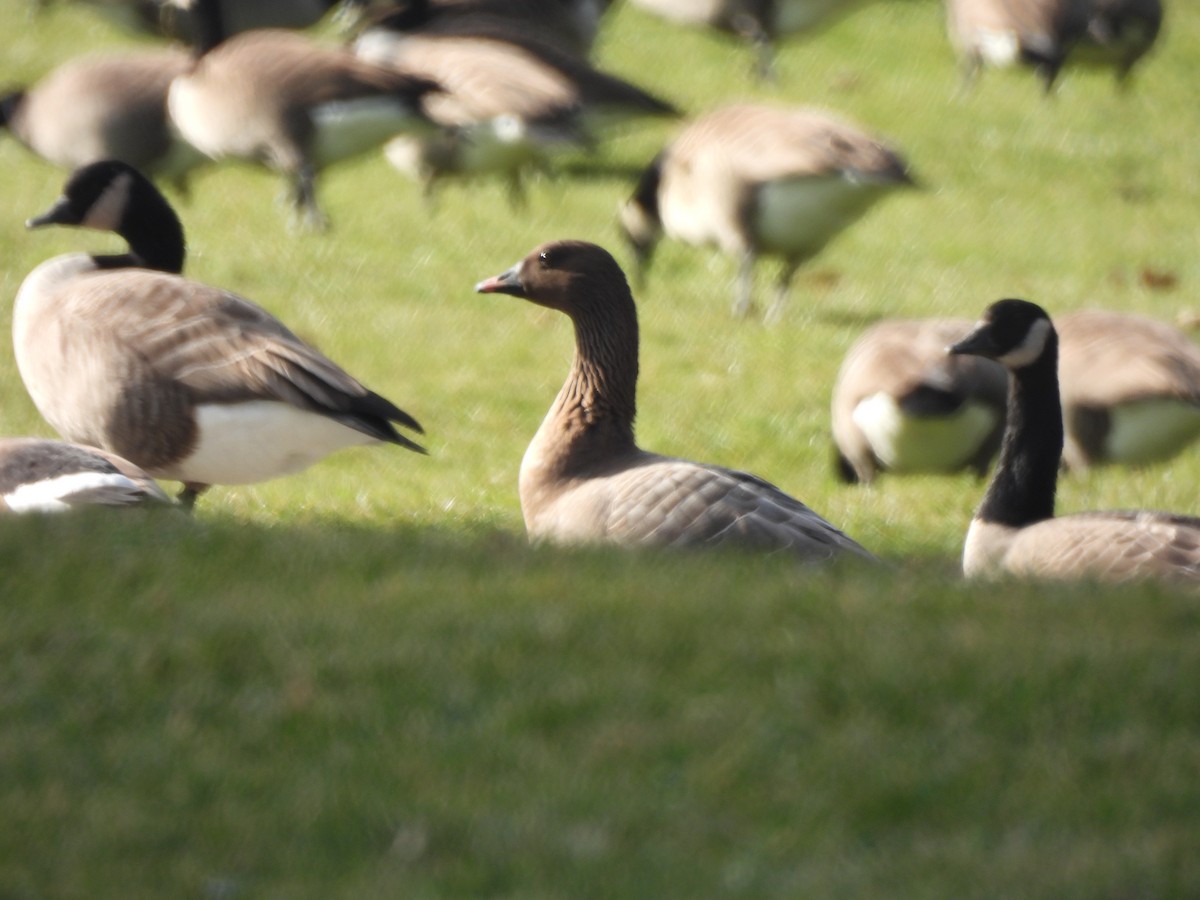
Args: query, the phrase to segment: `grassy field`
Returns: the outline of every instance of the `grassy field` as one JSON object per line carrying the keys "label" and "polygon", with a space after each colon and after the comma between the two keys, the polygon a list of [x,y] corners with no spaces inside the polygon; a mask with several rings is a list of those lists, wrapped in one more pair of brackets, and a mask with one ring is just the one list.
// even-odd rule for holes
{"label": "grassy field", "polygon": [[[936,1],[890,0],[867,6],[818,36],[784,46],[776,84],[756,84],[745,47],[618,8],[597,52],[601,63],[695,113],[725,99],[756,97],[834,108],[903,147],[924,189],[890,199],[798,276],[786,319],[774,328],[728,318],[734,263],[701,250],[664,244],[640,301],[643,338],[639,441],[656,450],[749,469],[787,488],[895,565],[887,572],[797,570],[784,560],[528,548],[515,489],[520,456],[564,377],[572,345],[567,321],[509,298],[476,296],[471,288],[548,238],[577,237],[605,243],[625,262],[613,218],[639,167],[673,131],[670,123],[631,129],[565,176],[536,179],[519,209],[499,183],[448,184],[430,207],[417,188],[375,156],[327,173],[317,189],[335,229],[323,236],[288,231],[277,177],[245,166],[210,167],[177,202],[190,238],[189,274],[256,299],[427,426],[429,458],[383,447],[343,453],[292,479],[205,495],[194,517],[97,515],[0,523],[0,897],[521,897],[1186,898],[1200,896],[1200,609],[1194,596],[1165,588],[963,584],[956,572],[962,535],[983,487],[971,477],[884,479],[872,489],[841,487],[832,476],[827,402],[843,352],[868,323],[889,315],[974,315],[998,296],[1025,296],[1056,312],[1096,305],[1173,318],[1196,310],[1200,6],[1175,0],[1163,42],[1123,96],[1106,73],[1071,71],[1050,100],[1028,72],[989,73],[963,98]],[[55,253],[115,245],[95,233],[22,229],[57,196],[65,176],[0,136],[0,293],[11,299],[31,267]],[[83,49],[135,44],[85,9],[61,6],[34,20],[22,0],[0,0],[0,83],[27,81]],[[1200,452],[1163,465],[1063,479],[1059,509],[1146,506],[1196,513]],[[47,434],[7,353],[0,355],[0,434]]]}

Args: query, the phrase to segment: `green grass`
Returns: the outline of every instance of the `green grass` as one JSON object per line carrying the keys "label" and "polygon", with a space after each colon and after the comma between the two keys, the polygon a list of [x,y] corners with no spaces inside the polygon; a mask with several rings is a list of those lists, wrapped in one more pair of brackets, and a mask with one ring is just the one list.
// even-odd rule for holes
{"label": "green grass", "polygon": [[[1197,250],[1200,8],[1172,3],[1165,40],[1124,97],[1103,73],[1071,72],[1049,102],[1029,72],[986,73],[975,94],[960,99],[939,3],[895,1],[868,6],[813,39],[785,45],[775,86],[751,80],[751,54],[737,44],[619,9],[598,51],[602,63],[694,112],[726,98],[758,97],[832,107],[903,147],[925,189],[888,200],[798,277],[786,321],[773,329],[728,318],[734,263],[698,249],[664,244],[640,300],[643,346],[639,439],[648,448],[750,469],[794,492],[895,565],[889,572],[797,570],[784,560],[528,548],[515,492],[519,459],[563,378],[572,348],[567,321],[509,298],[476,296],[471,287],[547,239],[572,236],[620,248],[613,215],[631,182],[617,171],[645,163],[674,126],[642,126],[616,138],[587,176],[537,179],[521,209],[498,183],[448,184],[430,210],[415,187],[374,156],[327,173],[317,189],[336,227],[327,237],[288,232],[277,177],[241,165],[204,170],[179,205],[190,238],[189,274],[254,298],[427,425],[428,459],[385,447],[343,453],[292,479],[207,494],[195,516],[96,516],[0,522],[0,897],[905,897],[1185,898],[1200,895],[1200,703],[1196,597],[1161,587],[964,585],[956,575],[962,534],[983,488],[972,477],[885,479],[870,490],[841,487],[831,476],[827,399],[842,354],[866,324],[886,315],[975,315],[997,296],[1026,296],[1057,312],[1093,305],[1170,317],[1192,310],[1200,272]],[[58,195],[64,175],[0,138],[0,292],[11,299],[26,272],[53,253],[112,245],[93,233],[22,229]],[[2,0],[0,82],[26,81],[84,48],[133,44],[85,9],[64,7],[34,21],[20,0]],[[1148,506],[1195,513],[1200,457],[1195,450],[1161,466],[1064,479],[1059,509]],[[0,358],[0,434],[47,434],[7,354]],[[1173,289],[1142,284],[1145,270],[1175,275]]]}

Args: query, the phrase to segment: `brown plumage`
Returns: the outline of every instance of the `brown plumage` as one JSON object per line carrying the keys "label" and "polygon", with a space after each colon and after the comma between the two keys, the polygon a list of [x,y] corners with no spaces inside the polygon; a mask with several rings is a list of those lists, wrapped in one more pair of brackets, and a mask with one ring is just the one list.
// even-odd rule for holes
{"label": "brown plumage", "polygon": [[962,69],[964,84],[974,83],[982,66],[1006,66],[1021,63],[1034,67],[1048,92],[1052,88],[1061,68],[1075,44],[1083,37],[1087,27],[1086,0],[946,0],[948,30]]}
{"label": "brown plumage", "polygon": [[1059,373],[1066,430],[1065,461],[1074,469],[1102,463],[1143,464],[1170,458],[1200,437],[1200,348],[1179,330],[1163,322],[1141,316],[1088,309],[1056,318],[1060,342]]}
{"label": "brown plumage", "polygon": [[719,467],[662,456],[639,449],[634,438],[638,360],[638,328],[635,304],[620,267],[606,251],[592,243],[561,241],[540,246],[513,268],[476,286],[483,293],[508,293],[567,314],[575,325],[576,353],[568,378],[525,454],[520,473],[520,499],[529,537],[563,543],[606,542],[626,546],[688,547],[725,545],[763,551],[788,552],[805,561],[820,561],[842,556],[872,558],[862,547],[797,500],[755,476]]}
{"label": "brown plumage", "polygon": [[804,108],[735,104],[716,109],[694,120],[664,149],[642,175],[634,193],[621,212],[621,226],[639,261],[639,273],[647,267],[661,234],[694,245],[713,245],[741,262],[733,313],[741,317],[751,312],[753,271],[758,256],[771,255],[783,258],[776,299],[767,312],[768,320],[780,317],[793,273],[890,191],[914,184],[905,162],[896,151],[853,124],[825,112]]}
{"label": "brown plumage", "polygon": [[976,329],[950,348],[950,353],[979,355],[1002,363],[1010,372],[1008,417],[1000,457],[984,498],[970,526],[964,546],[963,564],[966,575],[1014,574],[1025,577],[1116,580],[1166,578],[1200,582],[1200,518],[1148,511],[1094,512],[1055,517],[1055,490],[1064,436],[1057,375],[1058,341],[1056,331],[1045,311],[1030,302],[1009,299],[990,305]]}
{"label": "brown plumage", "polygon": [[966,335],[973,323],[964,319],[890,320],[875,324],[857,339],[843,360],[832,394],[832,431],[837,454],[839,475],[846,481],[869,483],[881,472],[947,472],[970,467],[982,477],[998,449],[1003,430],[1007,390],[1007,372],[995,362],[978,357],[946,355],[944,347]]}
{"label": "brown plumage", "polygon": [[355,58],[348,50],[323,47],[298,34],[280,30],[247,31],[223,41],[222,25],[210,0],[199,0],[196,14],[205,16],[206,32],[197,45],[199,54],[192,68],[174,80],[168,94],[168,108],[175,125],[192,144],[212,158],[234,157],[260,162],[287,175],[294,187],[294,206],[312,226],[326,224],[315,200],[314,182],[317,171],[328,165],[375,148],[404,130],[429,131],[432,127],[420,108],[421,98],[438,87],[432,82]]}
{"label": "brown plumage", "polygon": [[80,57],[63,63],[27,89],[0,98],[0,123],[32,152],[58,166],[69,170],[104,159],[121,159],[153,177],[163,177],[181,184],[187,172],[204,159],[203,155],[171,133],[167,123],[166,100],[170,82],[190,66],[189,55],[179,50],[166,49]]}
{"label": "brown plumage", "polygon": [[48,439],[22,437],[18,438],[0,438],[0,513],[55,512],[86,506],[111,506],[118,507],[167,505],[172,502],[147,473],[127,460],[99,449]]}
{"label": "brown plumage", "polygon": [[183,234],[174,213],[151,184],[123,163],[108,162],[86,167],[69,180],[64,197],[49,213],[30,221],[30,227],[62,223],[117,232],[130,241],[129,255],[101,257],[78,253],[52,258],[34,269],[21,285],[13,311],[13,338],[19,372],[38,410],[64,438],[115,452],[158,477],[182,480],[188,502],[209,485],[252,483],[299,471],[339,448],[383,441],[420,450],[391,423],[421,431],[414,418],[367,388],[257,305],[232,293],[182,278]]}

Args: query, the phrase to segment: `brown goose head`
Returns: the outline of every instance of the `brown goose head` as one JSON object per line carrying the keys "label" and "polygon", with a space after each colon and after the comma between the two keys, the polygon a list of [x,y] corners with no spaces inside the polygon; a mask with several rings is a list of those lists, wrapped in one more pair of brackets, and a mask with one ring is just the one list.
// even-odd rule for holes
{"label": "brown goose head", "polygon": [[482,293],[506,293],[567,314],[574,320],[610,317],[614,309],[632,309],[632,298],[623,271],[609,252],[595,244],[572,239],[542,244],[506,272],[476,284],[476,291]]}

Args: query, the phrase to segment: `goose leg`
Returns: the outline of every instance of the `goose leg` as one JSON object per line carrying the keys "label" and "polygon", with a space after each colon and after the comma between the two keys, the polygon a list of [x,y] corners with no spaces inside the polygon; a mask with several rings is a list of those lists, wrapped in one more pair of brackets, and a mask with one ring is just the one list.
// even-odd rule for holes
{"label": "goose leg", "polygon": [[765,314],[764,321],[769,324],[774,324],[780,321],[785,307],[792,279],[799,263],[793,260],[787,260],[784,264],[777,286],[775,299]]}
{"label": "goose leg", "polygon": [[752,293],[753,285],[753,271],[755,260],[754,251],[746,251],[743,255],[740,265],[733,309],[734,318],[747,318],[753,311]]}
{"label": "goose leg", "polygon": [[185,482],[183,488],[177,496],[177,499],[181,506],[189,513],[194,510],[195,503],[200,494],[208,490],[211,485],[189,482]]}
{"label": "goose leg", "polygon": [[293,200],[295,211],[299,222],[304,228],[315,231],[323,231],[327,229],[329,224],[328,220],[318,207],[315,195],[315,173],[311,165],[306,164],[298,170],[295,178]]}

